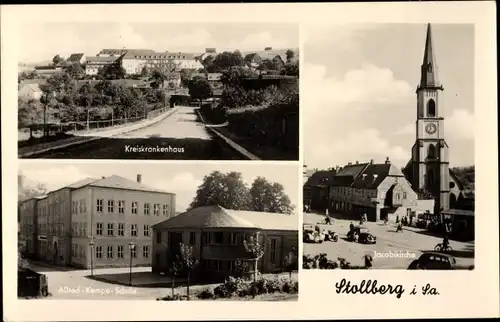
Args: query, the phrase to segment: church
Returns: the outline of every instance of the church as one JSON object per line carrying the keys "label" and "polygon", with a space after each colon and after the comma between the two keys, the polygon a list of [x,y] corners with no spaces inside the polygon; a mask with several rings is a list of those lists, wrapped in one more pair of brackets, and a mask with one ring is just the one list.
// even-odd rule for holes
{"label": "church", "polygon": [[[359,215],[366,213],[369,221],[376,221],[386,219],[393,220],[397,217],[429,214],[441,222],[450,222],[454,229],[462,231],[464,225],[473,235],[474,219],[473,205],[464,207],[463,186],[449,167],[449,147],[445,139],[442,94],[444,87],[439,81],[435,53],[433,46],[431,25],[428,23],[420,80],[416,90],[417,102],[416,137],[411,152],[411,159],[403,169],[398,168],[391,164],[388,157],[384,163],[369,162],[361,163],[357,161],[335,169],[333,176],[329,175],[326,181],[316,177],[316,181],[320,182],[319,189],[328,184],[328,209],[333,212],[339,212],[352,215],[355,220],[359,219]],[[311,195],[314,176],[310,176],[304,186],[304,194],[308,193],[308,197],[303,200],[312,206],[316,203]]]}

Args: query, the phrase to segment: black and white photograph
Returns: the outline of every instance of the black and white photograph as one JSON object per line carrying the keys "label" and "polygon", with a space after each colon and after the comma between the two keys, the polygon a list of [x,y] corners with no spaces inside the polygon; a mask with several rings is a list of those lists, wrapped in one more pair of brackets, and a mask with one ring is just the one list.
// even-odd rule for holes
{"label": "black and white photograph", "polygon": [[274,23],[116,23],[48,22],[21,25],[18,46],[18,158],[71,159],[250,160],[299,160],[299,51],[298,24]]}
{"label": "black and white photograph", "polygon": [[35,163],[25,163],[20,166],[18,177],[18,297],[22,299],[127,300],[232,300],[255,301],[296,301],[298,297],[298,234],[299,218],[297,214],[299,169],[297,165],[257,165],[157,164]]}
{"label": "black and white photograph", "polygon": [[307,31],[304,49],[304,81],[311,90],[304,93],[309,112],[304,114],[303,217],[303,269],[310,269],[467,269],[474,270],[475,190],[474,124],[474,25],[470,24],[352,24],[312,27]]}

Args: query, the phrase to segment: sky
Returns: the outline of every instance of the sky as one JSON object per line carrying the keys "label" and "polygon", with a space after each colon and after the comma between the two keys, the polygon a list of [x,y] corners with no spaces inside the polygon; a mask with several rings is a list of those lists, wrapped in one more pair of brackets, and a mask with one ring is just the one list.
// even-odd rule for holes
{"label": "sky", "polygon": [[[415,128],[417,100],[415,91],[420,79],[420,69],[423,59],[427,24],[339,24],[327,26],[309,26],[304,34],[303,59],[301,82],[301,101],[303,105],[301,116],[303,120],[304,163],[310,168],[326,168],[345,165],[349,162],[368,162],[371,158],[376,162],[383,162],[388,156],[392,163],[402,167],[410,160],[412,147],[416,139]],[[432,24],[432,34],[439,80],[444,87],[443,98],[445,138],[449,146],[450,166],[465,166],[474,164],[474,26],[465,24]]]}
{"label": "sky", "polygon": [[254,179],[259,176],[266,177],[269,181],[281,183],[294,205],[298,204],[299,171],[297,165],[291,164],[248,163],[244,164],[220,164],[192,163],[182,164],[134,163],[102,163],[98,162],[86,163],[77,163],[73,161],[56,163],[38,162],[20,162],[19,171],[26,177],[25,184],[32,187],[37,183],[45,184],[49,191],[54,190],[88,177],[98,177],[116,175],[135,181],[137,174],[141,174],[143,184],[170,192],[176,193],[176,211],[185,211],[195,196],[197,188],[202,182],[204,176],[216,170],[226,173],[232,171],[241,172],[244,180],[250,186]]}
{"label": "sky", "polygon": [[233,24],[223,23],[187,24],[147,23],[34,23],[21,26],[19,38],[19,62],[29,63],[50,60],[57,54],[66,58],[72,53],[83,53],[87,56],[95,56],[101,49],[110,48],[150,49],[160,52],[164,51],[202,53],[207,48],[214,47],[219,52],[237,49],[241,51],[262,50],[266,47],[272,47],[276,49],[282,49],[299,48],[298,24],[271,24],[259,23],[253,24],[243,23]]}

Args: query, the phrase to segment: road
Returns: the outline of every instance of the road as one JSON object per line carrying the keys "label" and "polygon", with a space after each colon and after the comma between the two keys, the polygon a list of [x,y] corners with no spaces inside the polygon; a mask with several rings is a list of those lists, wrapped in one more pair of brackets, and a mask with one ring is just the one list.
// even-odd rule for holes
{"label": "road", "polygon": [[42,154],[36,155],[36,158],[57,158],[78,159],[82,158],[107,159],[169,159],[192,160],[245,160],[243,156],[229,146],[219,138],[214,136],[199,120],[194,107],[180,106],[176,112],[155,124],[126,134],[98,140]]}
{"label": "road", "polygon": [[[373,245],[368,245],[351,242],[344,240],[349,229],[350,221],[345,219],[335,219],[332,229],[339,234],[339,240],[337,243],[331,242],[326,242],[319,244],[304,243],[302,252],[313,256],[322,253],[326,253],[328,259],[335,260],[339,257],[345,258],[354,265],[364,265],[363,256],[369,254],[373,256],[373,268],[380,269],[407,269],[410,263],[421,255],[423,251],[432,251],[437,243],[441,243],[443,239],[409,230],[405,228],[402,232],[397,232],[393,225],[384,225],[380,223],[369,222],[364,224],[377,239],[377,243]],[[452,255],[454,255],[457,261],[457,265],[464,266],[474,265],[474,242],[466,242],[450,241],[450,245],[453,249]],[[320,215],[308,213],[304,215],[304,223],[316,224],[324,219],[324,215]],[[353,221],[352,222],[355,226],[360,222]]]}

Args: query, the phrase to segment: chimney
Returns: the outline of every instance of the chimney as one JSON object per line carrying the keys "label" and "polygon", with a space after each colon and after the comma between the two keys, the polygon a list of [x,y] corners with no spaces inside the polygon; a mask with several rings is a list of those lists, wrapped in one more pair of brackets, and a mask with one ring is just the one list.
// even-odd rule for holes
{"label": "chimney", "polygon": [[272,49],[272,47],[265,47],[265,51],[271,51]]}
{"label": "chimney", "polygon": [[355,164],[358,165],[359,163],[359,161],[356,161]]}
{"label": "chimney", "polygon": [[374,159],[371,159],[370,162],[370,164],[373,164],[374,163]]}
{"label": "chimney", "polygon": [[350,162],[349,161],[347,165],[350,166],[353,164]]}
{"label": "chimney", "polygon": [[142,183],[142,175],[141,174],[137,174],[137,181],[138,183]]}
{"label": "chimney", "polygon": [[389,157],[387,157],[385,163],[386,164],[390,164],[391,163]]}
{"label": "chimney", "polygon": [[103,176],[102,175],[101,179],[105,179],[107,177]]}

